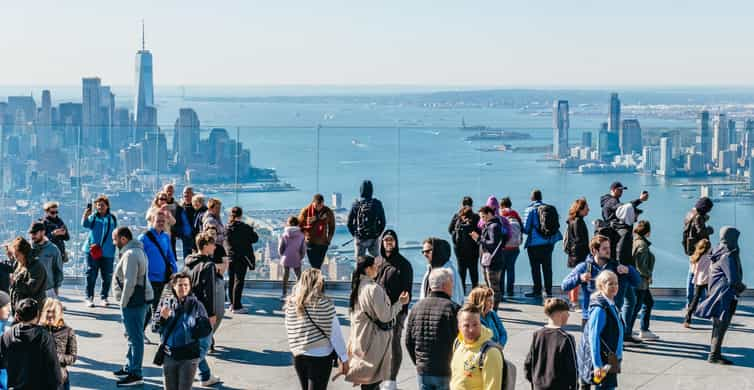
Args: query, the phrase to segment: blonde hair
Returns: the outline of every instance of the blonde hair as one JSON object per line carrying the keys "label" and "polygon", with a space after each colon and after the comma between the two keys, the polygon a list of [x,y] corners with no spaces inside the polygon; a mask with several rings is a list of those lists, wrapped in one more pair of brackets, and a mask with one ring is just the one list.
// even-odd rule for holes
{"label": "blonde hair", "polygon": [[487,287],[475,287],[469,294],[467,300],[467,304],[473,305],[479,308],[480,312],[484,313],[486,306],[486,302],[488,298],[494,296],[494,292],[491,288]]}
{"label": "blonde hair", "polygon": [[613,271],[607,270],[603,270],[605,271],[600,272],[595,280],[595,285],[597,290],[591,295],[594,296],[600,294],[605,295],[607,288],[607,282],[611,280],[611,279],[615,279],[616,283],[618,282],[618,276]]}
{"label": "blonde hair", "polygon": [[43,210],[46,211],[47,211],[52,208],[59,208],[59,202],[55,201],[47,201],[43,206]]}
{"label": "blonde hair", "polygon": [[[63,316],[63,304],[57,299],[50,298],[46,299],[42,310],[41,321],[41,325],[46,326],[61,327],[66,325]],[[55,313],[53,321],[48,321],[47,316],[47,311],[54,310]]]}
{"label": "blonde hair", "polygon": [[711,242],[707,239],[701,239],[695,246],[695,252],[690,256],[690,260],[692,264],[696,264],[701,258],[703,256],[709,251],[711,247]]}
{"label": "blonde hair", "polygon": [[196,207],[197,209],[196,204],[199,204],[201,208],[201,206],[205,206],[205,196],[202,194],[195,194],[192,198],[192,206]]}
{"label": "blonde hair", "polygon": [[207,203],[207,207],[210,209],[212,209],[216,206],[221,206],[222,204],[222,203],[219,199],[215,198],[210,198]]}
{"label": "blonde hair", "polygon": [[305,306],[316,306],[319,300],[324,297],[324,280],[321,272],[319,269],[311,268],[304,271],[301,276],[289,298],[289,303],[295,305],[298,317],[305,315]]}
{"label": "blonde hair", "polygon": [[167,193],[163,191],[159,191],[154,198],[152,203],[152,207],[157,208],[161,207],[160,206],[159,201],[160,197],[164,195],[167,199],[168,196]]}

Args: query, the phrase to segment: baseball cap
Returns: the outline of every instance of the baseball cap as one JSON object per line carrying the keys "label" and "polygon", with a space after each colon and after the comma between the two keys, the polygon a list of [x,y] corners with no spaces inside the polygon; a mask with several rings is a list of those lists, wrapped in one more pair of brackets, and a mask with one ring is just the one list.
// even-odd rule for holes
{"label": "baseball cap", "polygon": [[615,181],[617,182],[613,182],[610,186],[610,190],[620,189],[625,190],[629,188],[624,186],[623,186],[621,182]]}
{"label": "baseball cap", "polygon": [[29,233],[32,234],[41,231],[45,231],[45,225],[41,222],[37,221],[32,223],[29,229]]}

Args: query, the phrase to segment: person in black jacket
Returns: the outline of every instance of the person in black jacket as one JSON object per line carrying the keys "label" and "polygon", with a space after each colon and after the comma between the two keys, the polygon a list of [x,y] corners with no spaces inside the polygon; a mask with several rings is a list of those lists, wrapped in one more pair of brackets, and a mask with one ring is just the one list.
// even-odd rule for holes
{"label": "person in black jacket", "polygon": [[448,231],[451,236],[454,247],[454,251],[458,265],[458,269],[465,293],[467,292],[465,286],[466,276],[468,272],[472,289],[478,286],[479,278],[478,262],[479,258],[479,245],[469,235],[473,231],[481,235],[481,229],[478,228],[480,218],[478,214],[474,213],[472,208],[473,200],[469,197],[464,197],[461,208],[452,218],[448,227]]}
{"label": "person in black jacket", "polygon": [[[585,198],[581,198],[574,201],[569,210],[569,217],[567,223],[567,240],[564,240],[564,250],[568,256],[567,265],[569,268],[573,268],[580,263],[585,261],[590,252],[589,247],[589,233],[584,218],[588,215],[590,210],[587,202]],[[579,307],[579,286],[569,291],[569,297],[572,307]]]}
{"label": "person in black jacket", "polygon": [[[502,292],[500,283],[502,271],[504,265],[503,248],[505,244],[506,238],[500,225],[500,220],[495,214],[494,210],[488,206],[484,206],[478,211],[485,224],[481,236],[475,232],[470,233],[471,238],[477,242],[480,247],[482,255],[482,264],[487,285],[494,291],[494,308],[496,309],[502,299]],[[489,258],[489,264],[485,264],[485,258]]]}
{"label": "person in black jacket", "polygon": [[195,236],[193,227],[197,211],[194,207],[192,201],[194,194],[193,187],[189,186],[185,186],[182,192],[182,200],[180,205],[183,209],[189,224],[189,235],[181,237],[183,250],[183,254],[184,258],[191,254],[194,247]]}
{"label": "person in black jacket", "polygon": [[544,311],[548,319],[548,324],[534,332],[530,349],[524,363],[526,379],[532,383],[532,388],[536,390],[574,390],[579,388],[576,348],[574,337],[561,328],[567,324],[569,316],[569,305],[565,300],[558,298],[550,298],[545,301]]}
{"label": "person in black jacket", "polygon": [[256,243],[259,239],[258,235],[250,225],[243,222],[242,219],[243,212],[241,208],[236,206],[231,209],[230,215],[230,219],[226,227],[226,241],[225,246],[228,250],[228,255],[230,258],[230,265],[228,271],[229,282],[228,283],[228,294],[232,304],[231,309],[234,314],[242,314],[247,313],[247,309],[243,308],[242,301],[245,278],[247,269],[255,269],[255,257],[252,244]]}
{"label": "person in black jacket", "polygon": [[374,257],[378,257],[380,244],[379,239],[386,226],[385,212],[381,201],[373,197],[373,186],[371,180],[364,180],[360,189],[360,198],[354,202],[348,216],[347,225],[349,232],[354,237],[355,255],[356,257],[368,254]]}
{"label": "person in black jacket", "polygon": [[[628,187],[623,186],[621,182],[615,182],[611,183],[610,189],[610,193],[603,195],[600,199],[600,203],[603,221],[609,226],[609,231],[604,233],[609,233],[608,238],[610,238],[611,244],[611,253],[613,258],[618,255],[616,249],[619,238],[613,225],[621,223],[616,215],[617,210],[621,205],[620,197],[622,196],[624,190],[628,189]],[[643,191],[638,199],[636,199],[630,202],[635,209],[642,203],[648,200],[649,196],[647,191]]]}
{"label": "person in black jacket", "polygon": [[65,247],[65,242],[71,239],[67,228],[62,218],[59,217],[59,202],[48,202],[44,204],[45,217],[39,220],[45,225],[45,233],[48,238],[59,250],[62,257],[63,263],[67,263],[68,259]]}
{"label": "person in black jacket", "polygon": [[[392,230],[386,230],[382,236],[381,255],[383,262],[379,270],[375,281],[384,288],[390,300],[391,304],[395,304],[399,299],[402,292],[408,291],[410,297],[413,285],[413,269],[409,261],[399,253],[398,238],[396,232]],[[408,304],[406,304],[397,316],[393,327],[391,371],[389,381],[395,383],[402,360],[401,336],[406,316],[408,312]],[[385,383],[385,387],[392,385]]]}
{"label": "person in black jacket", "polygon": [[[216,261],[222,259],[218,259],[214,254],[216,245],[214,240],[214,236],[211,233],[205,232],[197,235],[196,240],[196,244],[199,252],[188,256],[186,259],[186,266],[185,271],[190,275],[191,283],[191,290],[205,309],[211,325],[214,327],[217,320],[217,314],[215,311],[215,287]],[[199,339],[200,359],[198,366],[201,381],[204,387],[219,382],[219,378],[211,375],[211,371],[209,366],[206,361],[206,357],[212,343],[212,334]]]}
{"label": "person in black jacket", "polygon": [[450,296],[454,290],[452,273],[448,269],[438,268],[430,272],[429,283],[431,291],[428,297],[419,301],[413,308],[409,314],[406,326],[406,346],[408,353],[416,367],[419,388],[449,389],[451,373],[450,364],[453,352],[453,344],[458,332],[457,313],[460,307],[451,300]]}
{"label": "person in black jacket", "polygon": [[40,309],[39,303],[34,299],[28,298],[20,301],[15,308],[15,317],[16,325],[5,332],[0,340],[0,368],[7,370],[8,382],[8,389],[56,389],[63,383],[61,370],[54,339],[46,329],[37,325],[39,319]]}

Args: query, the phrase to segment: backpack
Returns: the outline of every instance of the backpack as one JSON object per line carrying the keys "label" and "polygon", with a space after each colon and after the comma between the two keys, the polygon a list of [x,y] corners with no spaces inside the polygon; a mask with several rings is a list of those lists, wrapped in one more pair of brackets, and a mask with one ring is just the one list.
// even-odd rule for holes
{"label": "backpack", "polygon": [[564,233],[563,238],[563,242],[562,242],[564,253],[570,256],[572,251],[571,249],[570,234],[570,222],[567,222],[567,226]]}
{"label": "backpack", "polygon": [[363,238],[374,238],[379,235],[376,212],[374,207],[375,199],[364,199],[359,202],[356,218],[356,226],[357,236]]}
{"label": "backpack", "polygon": [[684,227],[682,237],[682,244],[684,251],[687,256],[690,256],[694,253],[696,244],[699,240],[698,238],[693,236],[693,217],[684,223]]}
{"label": "backpack", "polygon": [[614,229],[610,225],[610,224],[601,219],[597,219],[593,221],[594,227],[594,235],[601,235],[610,238],[611,240],[616,236]]}
{"label": "backpack", "polygon": [[510,233],[511,229],[509,220],[505,217],[499,216],[497,216],[503,238],[503,243],[507,243],[507,242],[510,238]]}
{"label": "backpack", "polygon": [[506,247],[516,247],[520,246],[523,240],[522,237],[522,232],[523,230],[521,225],[517,219],[512,217],[505,217],[509,223],[509,237],[505,244]]}
{"label": "backpack", "polygon": [[538,225],[537,230],[542,237],[547,238],[554,236],[559,231],[560,225],[558,212],[554,206],[546,204],[541,204],[536,210],[539,224]]}
{"label": "backpack", "polygon": [[[516,382],[516,368],[514,364],[507,360],[505,360],[503,356],[502,375],[502,379],[501,390],[514,390]],[[478,355],[477,366],[479,370],[483,369],[485,359],[488,351],[493,348],[497,348],[501,353],[503,355],[503,347],[499,344],[494,342],[495,341],[487,340],[482,346]],[[456,338],[454,342],[453,351],[454,353],[461,346],[461,342]]]}
{"label": "backpack", "polygon": [[455,222],[454,227],[452,234],[452,238],[453,242],[455,245],[459,245],[461,243],[463,235],[463,224],[461,220],[461,218],[457,218]]}

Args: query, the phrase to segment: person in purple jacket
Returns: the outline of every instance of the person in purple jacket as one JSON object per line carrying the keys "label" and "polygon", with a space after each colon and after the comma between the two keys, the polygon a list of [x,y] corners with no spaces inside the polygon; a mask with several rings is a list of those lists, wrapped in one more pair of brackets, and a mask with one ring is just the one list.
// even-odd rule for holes
{"label": "person in purple jacket", "polygon": [[302,261],[306,253],[305,236],[299,227],[299,221],[297,217],[293,216],[288,218],[287,225],[279,241],[278,250],[281,257],[281,264],[284,268],[282,288],[282,300],[286,299],[287,291],[287,285],[291,268],[295,272],[297,280],[300,277]]}

